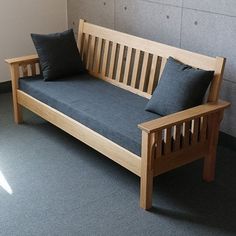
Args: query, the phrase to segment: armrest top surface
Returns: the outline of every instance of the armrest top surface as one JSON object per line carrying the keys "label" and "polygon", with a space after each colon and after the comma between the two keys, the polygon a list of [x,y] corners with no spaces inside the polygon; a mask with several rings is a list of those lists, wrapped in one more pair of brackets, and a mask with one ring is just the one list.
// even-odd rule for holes
{"label": "armrest top surface", "polygon": [[225,101],[220,100],[217,102],[212,102],[197,106],[189,109],[162,117],[158,119],[153,120],[139,124],[138,126],[140,129],[149,133],[154,132],[158,130],[166,128],[171,125],[185,122],[185,121],[200,117],[201,116],[213,113],[226,108],[230,106],[230,103]]}
{"label": "armrest top surface", "polygon": [[5,59],[5,62],[9,64],[17,64],[30,62],[34,62],[38,61],[39,57],[38,59],[38,55],[34,54],[35,55],[31,55],[19,57],[9,59]]}

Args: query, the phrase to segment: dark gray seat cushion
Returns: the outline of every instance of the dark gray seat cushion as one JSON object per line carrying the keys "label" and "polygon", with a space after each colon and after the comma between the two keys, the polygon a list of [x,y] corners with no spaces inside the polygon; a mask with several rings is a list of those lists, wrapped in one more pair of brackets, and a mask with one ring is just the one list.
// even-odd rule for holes
{"label": "dark gray seat cushion", "polygon": [[163,116],[193,107],[201,104],[203,100],[204,96],[211,81],[213,79],[214,71],[206,71],[198,69],[192,68],[191,66],[183,64],[175,59],[170,57],[167,61],[162,75],[159,84],[155,90],[152,97],[146,106],[146,110],[156,113]]}
{"label": "dark gray seat cushion", "polygon": [[136,126],[140,123],[161,117],[161,116],[145,111],[145,107],[148,101],[148,100],[144,98],[110,84],[99,79],[94,78],[86,73],[81,75],[72,77],[56,81],[49,81],[45,82],[41,76],[39,76],[32,78],[24,78],[20,79],[20,89],[41,101],[71,117],[93,130],[132,152],[140,156],[141,150],[141,130]]}

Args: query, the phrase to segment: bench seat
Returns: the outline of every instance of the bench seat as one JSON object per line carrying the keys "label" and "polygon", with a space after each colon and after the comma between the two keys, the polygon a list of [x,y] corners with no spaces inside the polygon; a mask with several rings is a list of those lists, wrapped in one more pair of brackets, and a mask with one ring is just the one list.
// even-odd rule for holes
{"label": "bench seat", "polygon": [[141,132],[137,125],[143,122],[158,118],[161,116],[145,111],[145,107],[149,99],[147,99],[108,83],[100,79],[95,78],[85,72],[84,74],[67,78],[60,80],[46,83],[40,75],[32,77],[22,78],[19,81],[19,88],[28,94],[46,104],[56,109],[98,133],[102,135],[128,150],[141,157]]}

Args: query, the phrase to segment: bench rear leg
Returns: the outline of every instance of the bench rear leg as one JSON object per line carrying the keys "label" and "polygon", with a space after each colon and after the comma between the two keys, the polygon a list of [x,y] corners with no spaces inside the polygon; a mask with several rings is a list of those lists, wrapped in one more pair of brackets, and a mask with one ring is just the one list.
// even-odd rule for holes
{"label": "bench rear leg", "polygon": [[152,207],[152,203],[153,183],[153,175],[152,156],[152,142],[150,134],[145,133],[143,130],[142,135],[142,148],[141,167],[140,190],[140,207],[146,210],[150,209]]}

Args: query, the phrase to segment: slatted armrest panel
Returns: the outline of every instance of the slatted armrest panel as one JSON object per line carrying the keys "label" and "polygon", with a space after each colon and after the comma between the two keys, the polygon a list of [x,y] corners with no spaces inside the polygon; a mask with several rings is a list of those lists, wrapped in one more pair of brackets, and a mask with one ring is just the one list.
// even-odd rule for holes
{"label": "slatted armrest panel", "polygon": [[167,116],[154,120],[140,124],[139,125],[140,129],[149,133],[155,132],[161,129],[164,129],[174,124],[177,125],[186,121],[191,120],[195,118],[199,118],[199,117],[211,114],[224,109],[230,106],[230,103],[225,101],[219,100],[221,101],[216,102],[208,103],[192,108],[176,113]]}
{"label": "slatted armrest panel", "polygon": [[12,78],[18,79],[20,77],[33,76],[39,74],[40,74],[39,60],[38,55],[30,55],[26,56],[9,59],[6,59],[5,62],[8,63],[11,68],[11,73],[15,74],[14,75]]}

